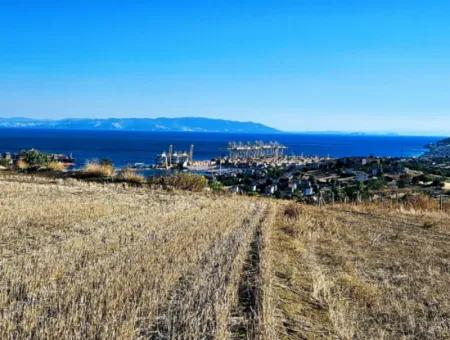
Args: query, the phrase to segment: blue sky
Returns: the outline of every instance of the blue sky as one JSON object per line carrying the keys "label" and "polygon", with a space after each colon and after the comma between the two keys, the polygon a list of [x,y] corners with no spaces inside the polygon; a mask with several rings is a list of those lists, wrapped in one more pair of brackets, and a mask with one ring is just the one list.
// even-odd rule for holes
{"label": "blue sky", "polygon": [[393,132],[420,134],[450,134],[450,1],[174,1],[0,1],[0,117],[18,116],[46,118],[81,117],[158,117],[197,116],[258,121],[287,131],[337,131]]}

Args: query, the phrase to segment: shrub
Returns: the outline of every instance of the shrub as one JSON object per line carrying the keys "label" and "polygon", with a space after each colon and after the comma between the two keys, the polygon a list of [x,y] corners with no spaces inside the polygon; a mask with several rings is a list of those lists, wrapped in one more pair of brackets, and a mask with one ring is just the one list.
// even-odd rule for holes
{"label": "shrub", "polygon": [[369,190],[381,190],[384,186],[385,184],[383,180],[381,179],[370,179],[367,185]]}
{"label": "shrub", "polygon": [[200,175],[189,173],[181,173],[175,175],[149,178],[149,185],[160,185],[166,188],[174,188],[183,190],[194,191],[200,191],[206,188],[208,183],[206,178]]}
{"label": "shrub", "polygon": [[209,186],[213,191],[220,192],[224,190],[224,188],[223,184],[219,181],[215,180],[213,180],[209,182]]}
{"label": "shrub", "polygon": [[22,152],[21,155],[22,159],[30,166],[28,167],[41,167],[46,166],[49,162],[49,158],[48,154],[41,152],[37,150],[32,149]]}
{"label": "shrub", "polygon": [[435,179],[432,184],[433,186],[441,188],[442,187],[445,185],[444,181],[441,179]]}
{"label": "shrub", "polygon": [[113,165],[109,164],[102,164],[95,162],[87,162],[85,166],[84,165],[83,173],[88,176],[95,177],[110,177],[114,176],[115,172],[115,169]]}
{"label": "shrub", "polygon": [[141,175],[136,173],[136,171],[127,167],[123,169],[119,172],[118,179],[134,184],[140,184],[144,183],[144,176]]}
{"label": "shrub", "polygon": [[0,166],[6,167],[10,167],[11,163],[10,160],[4,158],[0,158]]}
{"label": "shrub", "polygon": [[59,172],[61,172],[65,170],[66,168],[64,164],[60,162],[55,161],[51,161],[47,166],[48,169],[52,171]]}
{"label": "shrub", "polygon": [[425,183],[432,182],[434,178],[434,177],[428,174],[422,174],[424,175],[417,176],[413,178],[413,182],[416,183],[421,182]]}

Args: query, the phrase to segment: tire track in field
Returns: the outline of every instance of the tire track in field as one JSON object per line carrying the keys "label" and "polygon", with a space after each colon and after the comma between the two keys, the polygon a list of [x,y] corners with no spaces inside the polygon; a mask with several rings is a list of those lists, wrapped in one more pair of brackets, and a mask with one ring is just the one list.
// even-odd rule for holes
{"label": "tire track in field", "polygon": [[[150,328],[141,330],[139,336],[154,339],[197,338],[205,339],[226,338],[230,336],[229,332],[230,320],[236,319],[236,315],[232,314],[236,306],[240,306],[244,302],[239,294],[244,287],[241,279],[247,275],[242,275],[243,271],[248,264],[249,256],[255,243],[255,235],[259,234],[260,225],[267,214],[267,207],[259,203],[240,226],[218,241],[206,252],[196,272],[183,276],[166,305],[162,307],[157,320]],[[252,309],[249,305],[238,311],[243,312],[242,317],[250,317],[246,312]],[[254,298],[245,302],[255,302]]]}

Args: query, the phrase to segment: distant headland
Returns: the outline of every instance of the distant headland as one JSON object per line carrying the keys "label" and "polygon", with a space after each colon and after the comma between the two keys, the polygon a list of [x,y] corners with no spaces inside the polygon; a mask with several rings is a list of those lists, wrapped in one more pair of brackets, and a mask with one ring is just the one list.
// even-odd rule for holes
{"label": "distant headland", "polygon": [[443,157],[450,157],[450,138],[446,138],[441,140],[436,143],[427,145],[428,151],[422,156],[430,158]]}
{"label": "distant headland", "polygon": [[28,118],[0,118],[0,127],[7,128],[58,129],[81,130],[117,130],[140,131],[182,132],[207,132],[230,133],[262,133],[266,134],[275,133],[280,133],[281,131],[271,127],[255,122],[246,122],[218,119],[195,117],[167,118],[162,117],[160,118],[107,118],[103,119],[87,118],[71,118],[55,120],[36,119]]}

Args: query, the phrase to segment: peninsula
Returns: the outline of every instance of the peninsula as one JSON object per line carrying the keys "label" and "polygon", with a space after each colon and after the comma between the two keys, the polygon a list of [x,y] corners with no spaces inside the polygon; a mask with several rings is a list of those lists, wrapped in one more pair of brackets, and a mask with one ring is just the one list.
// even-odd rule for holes
{"label": "peninsula", "polygon": [[260,133],[264,134],[273,133],[281,133],[277,129],[255,122],[245,122],[229,120],[198,117],[191,117],[169,118],[162,117],[158,118],[106,118],[102,119],[90,118],[70,118],[55,120],[24,118],[0,118],[0,127],[7,128],[26,128],[82,130],[118,130],[141,131],[180,132],[207,132],[230,133]]}

